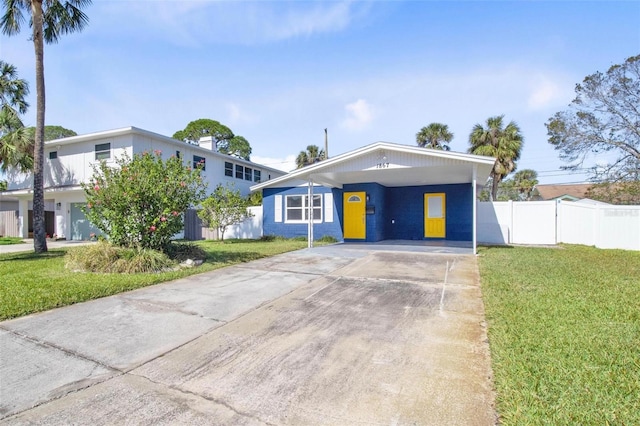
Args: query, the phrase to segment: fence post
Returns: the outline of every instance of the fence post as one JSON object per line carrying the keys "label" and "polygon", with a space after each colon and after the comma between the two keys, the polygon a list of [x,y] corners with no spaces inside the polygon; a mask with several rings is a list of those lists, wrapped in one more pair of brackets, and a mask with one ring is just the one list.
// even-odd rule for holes
{"label": "fence post", "polygon": [[508,204],[509,219],[508,240],[508,244],[513,244],[514,240],[513,234],[514,230],[514,216],[513,201],[509,199]]}
{"label": "fence post", "polygon": [[601,244],[600,238],[601,234],[601,216],[600,218],[601,212],[600,205],[596,204],[595,208],[595,212],[594,229],[593,228],[594,236],[594,245],[596,248],[600,248]]}
{"label": "fence post", "polygon": [[562,200],[557,200],[555,204],[555,244],[562,242]]}

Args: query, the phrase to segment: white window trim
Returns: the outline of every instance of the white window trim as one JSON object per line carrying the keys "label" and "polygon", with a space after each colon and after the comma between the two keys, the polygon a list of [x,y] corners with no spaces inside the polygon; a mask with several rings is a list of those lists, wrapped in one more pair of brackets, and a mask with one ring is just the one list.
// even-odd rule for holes
{"label": "white window trim", "polygon": [[[306,211],[308,211],[308,205],[306,201],[308,198],[308,194],[291,194],[289,195],[285,195],[284,200],[284,223],[301,224],[308,223],[308,219],[305,219],[306,215]],[[313,223],[322,223],[323,209],[323,198],[322,194],[314,194],[313,197],[320,200],[320,206],[314,207],[314,210],[320,210],[320,218],[314,217]],[[302,197],[302,207],[288,207],[287,198],[291,197]],[[302,219],[298,220],[293,220],[288,218],[288,213],[290,209],[302,209]]]}

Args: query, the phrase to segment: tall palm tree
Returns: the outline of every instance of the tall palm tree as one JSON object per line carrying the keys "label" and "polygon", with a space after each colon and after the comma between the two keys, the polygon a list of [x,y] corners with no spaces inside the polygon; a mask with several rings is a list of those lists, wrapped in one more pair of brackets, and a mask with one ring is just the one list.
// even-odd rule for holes
{"label": "tall palm tree", "polygon": [[44,50],[44,42],[51,43],[56,43],[62,35],[82,30],[88,22],[88,17],[81,9],[91,4],[91,0],[2,0],[4,7],[3,15],[0,19],[0,27],[3,33],[9,36],[18,34],[25,21],[25,14],[30,17],[29,24],[32,30],[32,39],[34,44],[36,71],[36,126],[34,152],[33,181],[33,210],[34,252],[39,253],[47,251],[44,217],[44,141],[45,107]]}
{"label": "tall palm tree", "polygon": [[475,124],[469,137],[470,147],[467,151],[472,154],[496,157],[496,162],[491,173],[492,181],[491,199],[495,200],[500,182],[510,173],[516,169],[517,161],[520,157],[521,150],[523,145],[523,138],[520,129],[516,123],[512,121],[504,128],[503,123],[504,115],[487,118],[486,127],[480,124]]}
{"label": "tall palm tree", "polygon": [[418,146],[427,148],[445,150],[449,152],[450,148],[448,145],[452,140],[455,135],[448,130],[448,125],[440,123],[432,123],[427,126],[422,128],[416,135],[416,141]]}
{"label": "tall palm tree", "polygon": [[25,99],[29,92],[28,82],[17,77],[16,67],[0,60],[0,169],[5,173],[10,166],[16,167],[22,171],[32,170],[33,162],[33,145],[19,115],[27,112],[28,104]]}
{"label": "tall palm tree", "polygon": [[296,165],[298,169],[308,165],[316,163],[325,159],[325,152],[316,145],[308,145],[306,151],[301,151],[296,158]]}

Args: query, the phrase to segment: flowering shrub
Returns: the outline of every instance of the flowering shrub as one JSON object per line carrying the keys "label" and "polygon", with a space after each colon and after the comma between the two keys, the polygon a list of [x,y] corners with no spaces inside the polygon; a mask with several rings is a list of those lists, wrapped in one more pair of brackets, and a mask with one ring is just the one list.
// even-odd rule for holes
{"label": "flowering shrub", "polygon": [[94,173],[90,181],[82,186],[87,198],[87,204],[83,210],[90,222],[108,236],[109,241],[120,246],[127,247],[148,248],[166,251],[171,237],[182,230],[184,226],[184,212],[191,206],[195,205],[204,197],[206,187],[203,183],[200,174],[200,168],[193,169],[183,164],[182,159],[173,157],[165,161],[161,158],[161,152],[155,151],[151,153],[135,154],[132,160],[127,154],[115,160],[117,166],[113,167],[103,161],[93,167]]}

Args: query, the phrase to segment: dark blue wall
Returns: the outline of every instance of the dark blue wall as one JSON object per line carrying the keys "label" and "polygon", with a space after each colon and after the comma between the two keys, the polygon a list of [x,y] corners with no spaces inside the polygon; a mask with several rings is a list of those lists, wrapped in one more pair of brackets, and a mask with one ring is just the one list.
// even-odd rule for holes
{"label": "dark blue wall", "polygon": [[[284,223],[285,216],[284,197],[288,195],[308,194],[307,187],[292,187],[290,188],[267,188],[263,189],[263,235],[270,235],[283,236],[288,238],[300,236],[306,237],[308,229],[307,223]],[[334,204],[333,208],[334,212],[333,218],[333,222],[325,222],[325,215],[323,211],[323,222],[321,223],[314,223],[314,239],[318,239],[324,236],[332,236],[342,242],[342,193],[337,190],[332,190],[328,188],[315,186],[313,191],[314,195],[333,192]],[[283,222],[275,223],[275,194],[283,195]],[[325,209],[325,201],[323,198],[323,210]]]}
{"label": "dark blue wall", "polygon": [[424,193],[445,193],[446,223],[446,240],[465,241],[472,241],[472,188],[470,184],[456,184],[450,185],[416,186],[410,187],[388,188],[388,202],[389,213],[386,230],[386,239],[425,240],[424,233]]}
{"label": "dark blue wall", "polygon": [[[425,240],[424,233],[424,193],[445,193],[446,213],[446,240],[465,241],[472,241],[472,184],[466,184],[396,187],[385,187],[377,183],[345,184],[343,189],[333,189],[314,187],[314,194],[333,192],[334,198],[334,217],[332,223],[314,224],[314,235],[316,239],[326,235],[330,235],[342,241],[343,197],[343,192],[367,192],[367,207],[371,214],[367,214],[366,241],[371,242],[389,239],[412,240]],[[295,187],[293,188],[263,189],[263,229],[264,235],[277,235],[289,237],[307,235],[307,224],[274,223],[274,195],[307,194],[307,187]]]}

